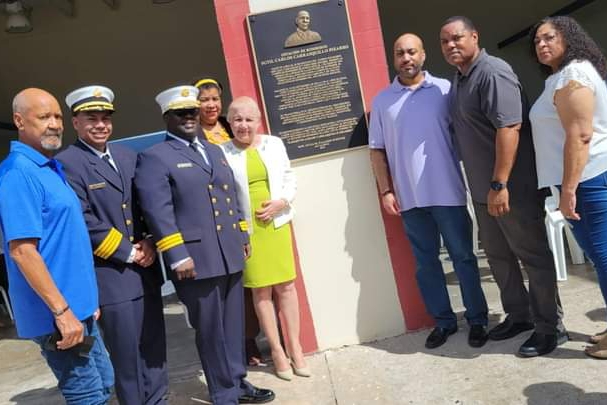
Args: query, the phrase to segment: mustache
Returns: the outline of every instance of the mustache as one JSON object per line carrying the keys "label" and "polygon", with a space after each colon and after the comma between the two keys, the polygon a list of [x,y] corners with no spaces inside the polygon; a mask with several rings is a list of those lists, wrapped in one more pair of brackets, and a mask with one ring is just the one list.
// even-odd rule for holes
{"label": "mustache", "polygon": [[56,136],[60,138],[63,136],[63,131],[56,131],[46,130],[42,136],[43,137],[47,137]]}

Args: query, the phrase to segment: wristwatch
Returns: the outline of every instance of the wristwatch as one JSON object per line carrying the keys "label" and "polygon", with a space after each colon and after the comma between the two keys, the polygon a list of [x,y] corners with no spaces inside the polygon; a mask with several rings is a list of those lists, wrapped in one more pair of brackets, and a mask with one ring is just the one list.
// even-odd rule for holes
{"label": "wristwatch", "polygon": [[496,181],[491,181],[490,186],[491,189],[495,191],[500,191],[506,188],[507,188],[507,183],[503,183]]}

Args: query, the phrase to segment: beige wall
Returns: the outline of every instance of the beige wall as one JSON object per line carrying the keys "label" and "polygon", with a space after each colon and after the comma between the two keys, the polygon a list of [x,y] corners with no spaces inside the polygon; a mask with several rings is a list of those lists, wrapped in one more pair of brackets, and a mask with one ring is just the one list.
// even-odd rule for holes
{"label": "beige wall", "polygon": [[[9,34],[0,30],[0,121],[10,121],[12,96],[20,89],[31,86],[41,87],[49,90],[59,98],[62,104],[65,94],[74,88],[94,82],[107,85],[115,91],[117,112],[114,117],[115,137],[123,137],[157,130],[163,127],[160,112],[154,100],[156,93],[172,85],[189,82],[202,73],[215,75],[227,86],[224,58],[219,37],[213,2],[209,0],[180,0],[165,4],[153,4],[151,0],[135,0],[121,1],[119,10],[112,10],[101,0],[76,0],[77,16],[71,19],[46,2],[35,2],[33,17],[34,31],[26,34]],[[7,139],[14,134],[0,133],[0,156],[6,153]],[[74,135],[68,116],[66,131],[69,143]],[[5,17],[0,14],[0,27],[4,27]]]}

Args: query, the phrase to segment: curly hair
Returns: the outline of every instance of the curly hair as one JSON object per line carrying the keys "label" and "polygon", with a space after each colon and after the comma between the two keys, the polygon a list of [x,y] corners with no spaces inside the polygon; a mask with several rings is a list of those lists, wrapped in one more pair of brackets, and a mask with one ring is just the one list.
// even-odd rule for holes
{"label": "curly hair", "polygon": [[[574,60],[589,60],[603,79],[607,77],[607,61],[601,49],[588,33],[586,32],[576,20],[568,16],[555,16],[553,17],[546,17],[533,26],[530,32],[530,42],[532,54],[536,57],[535,45],[534,41],[537,31],[541,25],[548,23],[552,25],[555,29],[563,38],[565,45],[565,50],[563,59],[558,67],[557,72]],[[540,70],[547,76],[554,73],[551,67],[540,63]]]}

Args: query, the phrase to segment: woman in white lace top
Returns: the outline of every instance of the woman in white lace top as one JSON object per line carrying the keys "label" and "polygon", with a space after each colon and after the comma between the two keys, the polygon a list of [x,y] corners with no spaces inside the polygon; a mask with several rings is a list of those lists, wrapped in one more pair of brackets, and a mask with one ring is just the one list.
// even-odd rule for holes
{"label": "woman in white lace top", "polygon": [[[559,209],[572,226],[573,232],[578,242],[595,266],[604,300],[607,302],[607,89],[604,80],[607,75],[607,66],[605,57],[595,42],[572,17],[557,16],[544,19],[534,26],[531,32],[532,45],[541,68],[548,76],[545,82],[545,89],[533,106],[530,113],[536,156],[539,187],[556,186],[560,189],[560,200]],[[586,348],[586,353],[592,357],[607,358],[607,330],[590,337],[591,342],[597,344]]]}

